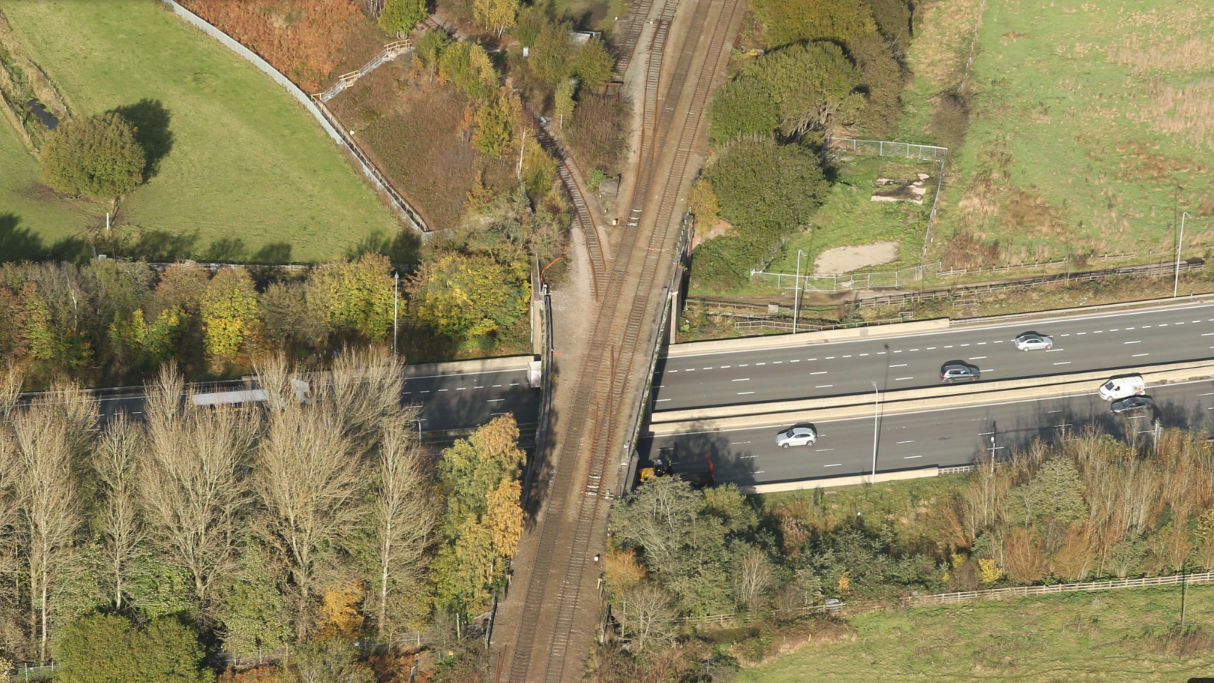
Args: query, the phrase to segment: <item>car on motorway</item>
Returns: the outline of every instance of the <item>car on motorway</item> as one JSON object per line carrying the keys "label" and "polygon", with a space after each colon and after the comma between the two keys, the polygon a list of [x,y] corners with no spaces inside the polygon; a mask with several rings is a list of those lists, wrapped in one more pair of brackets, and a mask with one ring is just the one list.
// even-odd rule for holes
{"label": "car on motorway", "polygon": [[1134,396],[1116,401],[1111,404],[1111,409],[1114,414],[1119,415],[1135,415],[1154,412],[1155,404],[1151,396]]}
{"label": "car on motorway", "polygon": [[1145,382],[1141,375],[1135,374],[1113,377],[1102,384],[1098,392],[1101,399],[1108,401],[1126,398],[1133,396],[1145,394]]}
{"label": "car on motorway", "polygon": [[817,435],[816,430],[813,425],[795,425],[786,430],[779,433],[776,437],[776,444],[782,448],[789,448],[795,446],[806,446],[813,445],[817,440]]}
{"label": "car on motorway", "polygon": [[944,383],[952,383],[966,381],[976,381],[980,379],[981,371],[977,366],[961,361],[950,361],[941,366],[941,381]]}
{"label": "car on motorway", "polygon": [[1035,332],[1026,332],[1019,335],[1012,340],[1017,349],[1022,351],[1043,350],[1053,349],[1054,343],[1052,337]]}

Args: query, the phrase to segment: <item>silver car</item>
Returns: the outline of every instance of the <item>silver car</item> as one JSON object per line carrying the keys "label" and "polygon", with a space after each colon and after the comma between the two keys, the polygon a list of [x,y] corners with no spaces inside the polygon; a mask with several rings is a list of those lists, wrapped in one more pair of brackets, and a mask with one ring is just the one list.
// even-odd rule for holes
{"label": "silver car", "polygon": [[1044,350],[1052,349],[1054,345],[1052,337],[1034,332],[1027,332],[1019,335],[1012,340],[1016,347],[1021,351]]}
{"label": "silver car", "polygon": [[795,446],[808,446],[816,443],[817,437],[816,431],[812,425],[797,425],[779,433],[776,438],[776,444],[782,448],[789,448]]}

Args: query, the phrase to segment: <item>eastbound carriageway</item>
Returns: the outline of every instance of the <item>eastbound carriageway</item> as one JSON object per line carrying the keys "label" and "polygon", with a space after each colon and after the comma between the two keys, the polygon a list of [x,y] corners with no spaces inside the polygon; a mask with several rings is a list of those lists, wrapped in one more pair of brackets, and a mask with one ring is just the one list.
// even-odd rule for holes
{"label": "eastbound carriageway", "polygon": [[[638,448],[642,462],[655,457],[661,449],[672,449],[681,470],[703,470],[710,461],[718,483],[733,482],[746,490],[763,491],[796,481],[808,486],[872,473],[875,431],[877,473],[897,477],[897,473],[968,464],[983,450],[1001,458],[1039,438],[1049,441],[1072,438],[1092,423],[1125,440],[1154,438],[1153,417],[1167,427],[1214,430],[1214,301],[1207,299],[1095,312],[994,319],[987,324],[960,327],[946,319],[858,330],[677,345],[658,363],[652,414]],[[1105,377],[1141,371],[1158,408],[1154,416],[1115,417],[1095,392]],[[938,367],[948,360],[964,360],[983,368],[982,382],[941,386]],[[814,446],[786,449],[777,448],[774,436],[789,425],[807,422],[815,424],[820,438]],[[1018,352],[1009,340],[1029,329],[1054,336],[1054,351]]]}

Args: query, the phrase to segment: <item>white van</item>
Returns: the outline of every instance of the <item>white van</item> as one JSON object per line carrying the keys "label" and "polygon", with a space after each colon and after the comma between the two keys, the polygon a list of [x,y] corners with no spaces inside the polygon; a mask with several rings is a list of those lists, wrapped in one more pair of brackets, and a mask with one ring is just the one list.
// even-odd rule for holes
{"label": "white van", "polygon": [[1145,383],[1141,375],[1127,375],[1111,378],[1101,386],[1098,393],[1102,399],[1108,401],[1125,398],[1131,396],[1145,394]]}

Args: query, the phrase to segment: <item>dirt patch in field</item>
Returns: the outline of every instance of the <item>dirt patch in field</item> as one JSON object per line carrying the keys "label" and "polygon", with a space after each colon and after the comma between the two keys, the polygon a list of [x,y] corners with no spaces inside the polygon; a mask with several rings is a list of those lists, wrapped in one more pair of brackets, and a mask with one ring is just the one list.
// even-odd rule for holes
{"label": "dirt patch in field", "polygon": [[842,274],[868,267],[891,262],[898,258],[898,242],[880,242],[861,246],[852,246],[835,248],[822,252],[814,261],[814,275]]}

